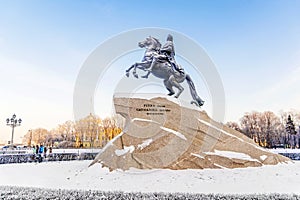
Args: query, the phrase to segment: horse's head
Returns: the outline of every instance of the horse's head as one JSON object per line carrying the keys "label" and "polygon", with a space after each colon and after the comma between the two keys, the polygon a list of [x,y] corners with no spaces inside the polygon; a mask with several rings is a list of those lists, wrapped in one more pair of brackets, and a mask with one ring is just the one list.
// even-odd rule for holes
{"label": "horse's head", "polygon": [[148,36],[145,40],[139,42],[138,45],[140,48],[146,48],[151,45],[149,38]]}
{"label": "horse's head", "polygon": [[159,50],[161,48],[161,44],[158,39],[154,38],[150,36],[148,37],[144,40],[138,43],[138,46],[141,48],[146,48],[152,50]]}

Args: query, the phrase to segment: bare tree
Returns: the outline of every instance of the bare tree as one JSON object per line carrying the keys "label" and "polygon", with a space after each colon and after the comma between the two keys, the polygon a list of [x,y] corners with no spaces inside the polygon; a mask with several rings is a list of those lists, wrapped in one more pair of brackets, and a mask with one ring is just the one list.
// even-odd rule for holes
{"label": "bare tree", "polygon": [[82,147],[83,145],[83,141],[85,140],[86,134],[86,127],[84,119],[82,119],[76,122],[75,123],[74,130],[75,128],[75,135],[78,147]]}
{"label": "bare tree", "polygon": [[71,121],[66,121],[65,123],[58,125],[58,127],[49,131],[41,128],[32,130],[32,133],[28,132],[23,138],[24,143],[28,143],[28,142],[31,137],[31,141],[36,144],[42,144],[49,145],[53,146],[55,143],[59,143],[62,147],[69,147],[74,146],[78,147],[83,146],[84,141],[85,142],[90,144],[87,146],[93,147],[94,145],[101,146],[105,145],[109,139],[110,140],[120,133],[122,130],[121,125],[123,128],[124,119],[119,117],[107,118],[103,120],[99,117],[91,114],[90,115],[80,120],[75,122]]}
{"label": "bare tree", "polygon": [[[23,137],[23,142],[28,144],[30,143],[30,145],[35,144],[45,144],[46,142],[46,138],[48,137],[49,133],[49,131],[43,128],[38,128],[27,132]],[[30,142],[29,141],[30,139]]]}
{"label": "bare tree", "polygon": [[229,127],[230,128],[231,128],[240,132],[242,131],[238,123],[236,122],[227,122],[225,125]]}
{"label": "bare tree", "polygon": [[60,125],[59,125],[57,130],[65,142],[66,141],[74,141],[73,132],[74,134],[74,123],[71,121],[66,121],[66,122]]}
{"label": "bare tree", "polygon": [[255,111],[254,111],[250,113],[245,113],[245,114],[240,120],[241,128],[244,133],[249,137],[251,138],[260,145],[261,145],[261,141],[260,136],[261,130],[259,126],[259,113]]}
{"label": "bare tree", "polygon": [[96,140],[98,140],[99,126],[101,126],[102,120],[98,117],[94,115],[90,114],[90,115],[85,118],[84,118],[82,122],[84,123],[85,131],[85,140],[88,141],[89,141],[91,147],[93,147]]}
{"label": "bare tree", "polygon": [[269,148],[271,148],[275,144],[278,137],[278,131],[277,131],[280,127],[281,124],[280,119],[280,118],[270,111],[264,111],[266,112],[261,113],[259,117],[260,118],[259,123],[260,128],[261,126],[261,135],[265,142],[265,146]]}
{"label": "bare tree", "polygon": [[256,112],[246,113],[241,119],[241,128],[244,133],[251,138],[261,146],[269,147],[269,148],[273,146],[280,141],[280,136],[282,125],[280,118],[270,111],[266,111],[261,113],[260,112]]}

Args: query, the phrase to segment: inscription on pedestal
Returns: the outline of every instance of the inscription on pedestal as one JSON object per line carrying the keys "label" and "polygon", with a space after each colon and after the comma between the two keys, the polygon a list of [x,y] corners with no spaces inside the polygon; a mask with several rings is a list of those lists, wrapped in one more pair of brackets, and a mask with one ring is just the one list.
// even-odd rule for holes
{"label": "inscription on pedestal", "polygon": [[170,112],[171,110],[165,107],[167,106],[160,104],[144,104],[143,107],[139,108],[136,108],[136,111],[143,112],[147,113],[145,114],[148,115],[165,115],[166,112]]}

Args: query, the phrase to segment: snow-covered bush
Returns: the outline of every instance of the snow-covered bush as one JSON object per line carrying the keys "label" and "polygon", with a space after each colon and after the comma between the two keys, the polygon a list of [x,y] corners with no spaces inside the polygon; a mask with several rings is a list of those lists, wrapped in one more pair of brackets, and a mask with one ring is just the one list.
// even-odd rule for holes
{"label": "snow-covered bush", "polygon": [[88,200],[101,199],[117,200],[121,199],[128,200],[138,199],[145,200],[143,199],[156,200],[184,200],[188,199],[192,200],[196,199],[207,200],[244,200],[248,199],[261,200],[282,200],[289,199],[296,200],[300,199],[300,195],[276,194],[247,194],[243,195],[227,194],[198,194],[176,193],[137,193],[111,192],[96,191],[88,190],[90,191],[74,190],[56,190],[36,188],[17,187],[5,186],[0,186],[0,199],[4,199],[13,200],[17,199],[24,200],[38,199],[67,200],[79,200],[84,199]]}

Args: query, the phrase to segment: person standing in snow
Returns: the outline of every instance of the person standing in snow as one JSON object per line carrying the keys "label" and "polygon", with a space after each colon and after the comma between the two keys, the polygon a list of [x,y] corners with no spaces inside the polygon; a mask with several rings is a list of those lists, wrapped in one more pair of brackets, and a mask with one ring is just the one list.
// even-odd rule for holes
{"label": "person standing in snow", "polygon": [[39,154],[42,154],[44,152],[44,148],[43,145],[40,145],[39,152]]}
{"label": "person standing in snow", "polygon": [[44,150],[44,156],[46,159],[47,148],[45,145]]}
{"label": "person standing in snow", "polygon": [[37,155],[39,152],[39,145],[36,145],[35,152]]}

